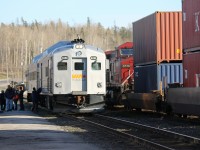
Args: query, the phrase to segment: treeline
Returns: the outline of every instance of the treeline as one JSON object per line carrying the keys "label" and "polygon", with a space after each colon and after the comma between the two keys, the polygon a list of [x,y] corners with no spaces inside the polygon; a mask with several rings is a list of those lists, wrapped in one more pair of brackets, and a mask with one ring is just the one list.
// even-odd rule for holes
{"label": "treeline", "polygon": [[15,23],[7,24],[1,23],[0,28],[0,72],[8,72],[12,78],[19,78],[22,73],[22,66],[25,70],[27,66],[31,61],[33,57],[40,53],[53,44],[61,40],[72,40],[77,38],[77,33],[83,39],[84,39],[87,44],[91,44],[101,48],[104,50],[113,49],[117,46],[125,42],[133,40],[131,39],[132,31],[131,27],[119,27],[115,26],[108,28],[103,27],[100,23],[92,23],[89,17],[85,24],[71,26],[67,23],[62,22],[60,19],[57,21],[51,21],[47,23],[41,23],[36,20],[31,23],[29,23],[21,17],[21,20]]}

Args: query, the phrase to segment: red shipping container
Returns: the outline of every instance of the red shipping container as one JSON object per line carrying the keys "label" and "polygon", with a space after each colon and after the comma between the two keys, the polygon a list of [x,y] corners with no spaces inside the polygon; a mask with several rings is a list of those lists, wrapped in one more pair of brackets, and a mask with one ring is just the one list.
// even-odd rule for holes
{"label": "red shipping container", "polygon": [[194,52],[192,53],[188,53],[183,55],[183,60],[184,74],[184,78],[183,83],[184,81],[184,87],[200,87],[200,52]]}
{"label": "red shipping container", "polygon": [[157,63],[175,61],[181,61],[182,59],[182,12],[156,12],[144,18],[133,23],[133,40],[135,44],[134,46],[135,52],[135,64],[138,65]]}
{"label": "red shipping container", "polygon": [[189,51],[193,51],[200,50],[200,0],[183,0],[182,2],[183,20],[183,48],[185,52]]}

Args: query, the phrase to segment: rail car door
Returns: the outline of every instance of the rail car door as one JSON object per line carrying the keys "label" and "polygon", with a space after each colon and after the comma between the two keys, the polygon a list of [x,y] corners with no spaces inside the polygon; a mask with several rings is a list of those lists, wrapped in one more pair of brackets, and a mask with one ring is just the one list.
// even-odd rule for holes
{"label": "rail car door", "polygon": [[87,91],[87,59],[85,58],[74,58],[72,61],[73,66],[72,67],[72,91]]}
{"label": "rail car door", "polygon": [[47,73],[48,71],[47,75],[48,73],[47,83],[47,87],[49,92],[52,93],[52,59],[51,57],[48,61],[48,68],[47,71],[48,69]]}
{"label": "rail car door", "polygon": [[[41,87],[40,85],[40,81],[39,72],[40,66],[41,65],[37,64],[37,72],[36,70],[37,74],[36,80],[37,82],[37,86],[36,84],[37,89]],[[32,89],[31,88],[31,90],[32,90]]]}

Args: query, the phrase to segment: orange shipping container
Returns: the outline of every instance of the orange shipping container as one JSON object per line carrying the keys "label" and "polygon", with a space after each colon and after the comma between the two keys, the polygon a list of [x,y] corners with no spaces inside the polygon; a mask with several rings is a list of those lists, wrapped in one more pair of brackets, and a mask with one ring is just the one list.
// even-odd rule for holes
{"label": "orange shipping container", "polygon": [[156,12],[146,17],[135,22],[133,22],[133,40],[135,44],[135,64],[138,65],[167,62],[178,61],[182,61],[182,12]]}

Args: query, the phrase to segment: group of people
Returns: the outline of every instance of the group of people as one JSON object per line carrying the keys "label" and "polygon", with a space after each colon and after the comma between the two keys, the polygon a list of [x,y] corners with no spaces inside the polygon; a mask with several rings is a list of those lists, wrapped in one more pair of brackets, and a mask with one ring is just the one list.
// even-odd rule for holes
{"label": "group of people", "polygon": [[17,107],[18,100],[20,104],[20,109],[18,109],[23,111],[24,109],[23,96],[24,90],[20,86],[18,90],[17,88],[16,90],[9,85],[8,86],[5,92],[2,90],[0,94],[0,102],[1,108],[0,106],[0,111],[7,111],[18,110]]}
{"label": "group of people", "polygon": [[[24,91],[22,87],[20,85],[19,89],[14,89],[9,84],[5,92],[2,90],[0,94],[0,112],[7,111],[18,110],[18,102],[19,100],[20,108],[19,110],[24,110],[23,95]],[[34,87],[32,92],[31,97],[33,104],[32,111],[38,111],[38,106],[39,94],[40,94],[42,89],[40,87],[37,91],[35,87]]]}

